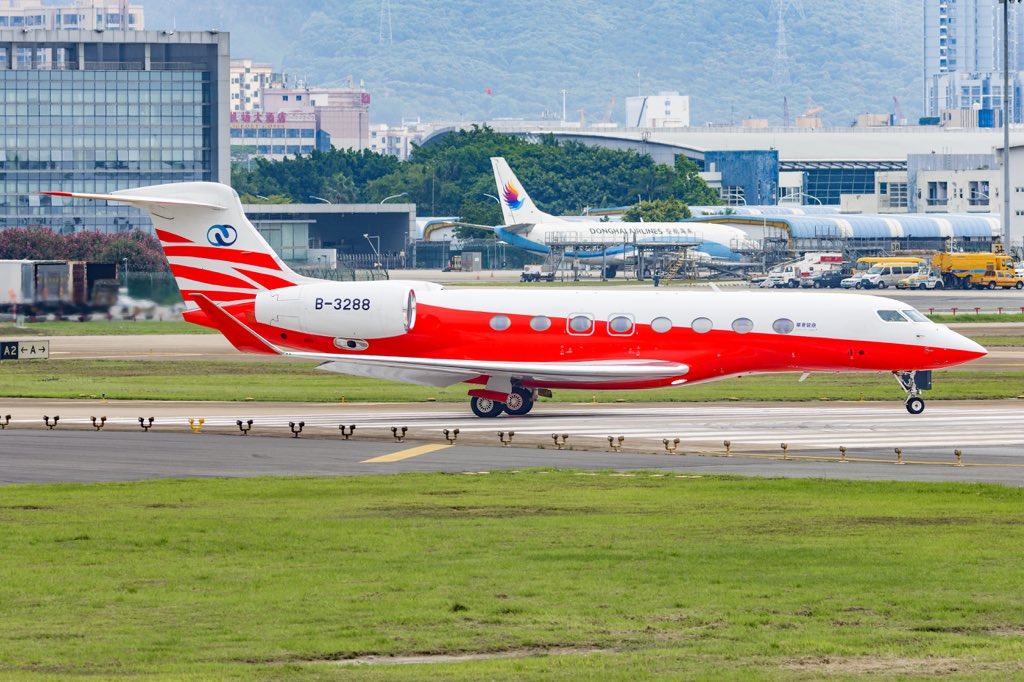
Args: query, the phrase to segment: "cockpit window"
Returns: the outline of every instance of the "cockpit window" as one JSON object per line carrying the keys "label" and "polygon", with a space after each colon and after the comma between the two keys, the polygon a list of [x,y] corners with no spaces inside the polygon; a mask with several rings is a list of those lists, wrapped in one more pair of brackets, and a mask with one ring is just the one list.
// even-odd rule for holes
{"label": "cockpit window", "polygon": [[908,322],[907,318],[902,315],[899,311],[893,310],[878,310],[877,313],[882,320],[889,322]]}
{"label": "cockpit window", "polygon": [[915,322],[929,322],[928,318],[915,309],[910,309],[908,310],[902,310],[901,312]]}

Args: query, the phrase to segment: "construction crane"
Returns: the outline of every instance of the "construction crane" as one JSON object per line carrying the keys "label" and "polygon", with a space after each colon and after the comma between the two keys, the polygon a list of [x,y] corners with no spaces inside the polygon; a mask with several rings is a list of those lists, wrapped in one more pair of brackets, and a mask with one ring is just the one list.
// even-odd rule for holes
{"label": "construction crane", "polygon": [[819,105],[815,105],[812,98],[809,95],[807,99],[807,103],[808,109],[801,115],[804,117],[810,117],[815,116],[823,111],[824,111],[824,107]]}

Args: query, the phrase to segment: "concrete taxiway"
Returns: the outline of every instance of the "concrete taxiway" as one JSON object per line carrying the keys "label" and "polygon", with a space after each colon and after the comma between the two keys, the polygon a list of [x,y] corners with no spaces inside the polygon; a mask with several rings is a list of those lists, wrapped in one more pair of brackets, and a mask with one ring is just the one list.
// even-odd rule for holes
{"label": "concrete taxiway", "polygon": [[[587,470],[660,470],[676,472],[865,479],[989,482],[1024,486],[1024,401],[931,402],[923,415],[911,416],[894,403],[619,405],[540,404],[529,417],[482,420],[471,416],[464,404],[358,405],[2,400],[0,415],[12,414],[11,423],[0,434],[0,482],[101,481],[175,477],[278,475],[358,475],[416,471],[471,472],[551,466]],[[155,417],[153,429],[143,433],[137,418]],[[42,415],[62,417],[53,431],[44,426]],[[242,436],[235,422],[254,420],[250,434]],[[621,452],[612,452],[607,437],[623,437]],[[454,446],[447,443],[442,430],[460,430]],[[107,417],[102,431],[93,430],[92,417]],[[395,442],[391,428],[405,431],[405,442]],[[346,441],[339,426],[357,427]],[[304,427],[298,439],[290,433],[301,421]],[[909,465],[897,465],[896,448]],[[839,462],[841,445],[848,460],[871,460]],[[558,450],[552,434],[567,442]],[[729,440],[731,457],[725,457],[724,440]],[[964,466],[955,467],[957,448]],[[201,433],[191,431],[203,419]]]}

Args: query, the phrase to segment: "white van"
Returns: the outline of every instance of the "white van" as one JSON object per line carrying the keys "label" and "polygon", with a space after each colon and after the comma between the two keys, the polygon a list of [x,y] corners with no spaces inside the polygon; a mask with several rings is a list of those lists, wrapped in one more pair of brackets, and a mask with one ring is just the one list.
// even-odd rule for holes
{"label": "white van", "polygon": [[916,263],[895,263],[873,266],[861,277],[860,283],[863,288],[875,288],[884,289],[891,286],[895,287],[900,280],[918,273],[920,265]]}

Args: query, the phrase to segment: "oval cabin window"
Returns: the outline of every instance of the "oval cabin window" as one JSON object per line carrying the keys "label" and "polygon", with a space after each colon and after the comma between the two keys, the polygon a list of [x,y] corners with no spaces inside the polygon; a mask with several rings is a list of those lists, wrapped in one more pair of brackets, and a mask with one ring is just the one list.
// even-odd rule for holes
{"label": "oval cabin window", "polygon": [[733,321],[732,328],[736,333],[743,334],[749,333],[753,328],[754,324],[749,318],[741,317]]}
{"label": "oval cabin window", "polygon": [[511,321],[509,317],[505,315],[494,315],[489,322],[489,326],[496,331],[504,331],[510,328],[511,324]]}
{"label": "oval cabin window", "polygon": [[709,332],[713,327],[713,323],[709,318],[703,317],[698,317],[692,321],[691,326],[694,332],[703,334]]}
{"label": "oval cabin window", "polygon": [[781,318],[773,322],[772,328],[775,332],[781,334],[789,334],[795,329],[795,325],[792,320],[785,318]]}
{"label": "oval cabin window", "polygon": [[633,320],[628,316],[621,315],[613,317],[609,322],[608,326],[610,333],[617,335],[627,335],[632,333],[633,329]]}
{"label": "oval cabin window", "polygon": [[588,316],[582,315],[575,315],[569,318],[568,325],[570,332],[576,334],[588,334],[592,329],[593,322]]}
{"label": "oval cabin window", "polygon": [[530,320],[529,325],[532,330],[540,332],[548,330],[551,326],[551,320],[545,316],[535,316]]}
{"label": "oval cabin window", "polygon": [[659,317],[652,320],[650,324],[652,331],[659,333],[665,333],[671,330],[673,326],[672,322],[669,318],[663,317]]}

